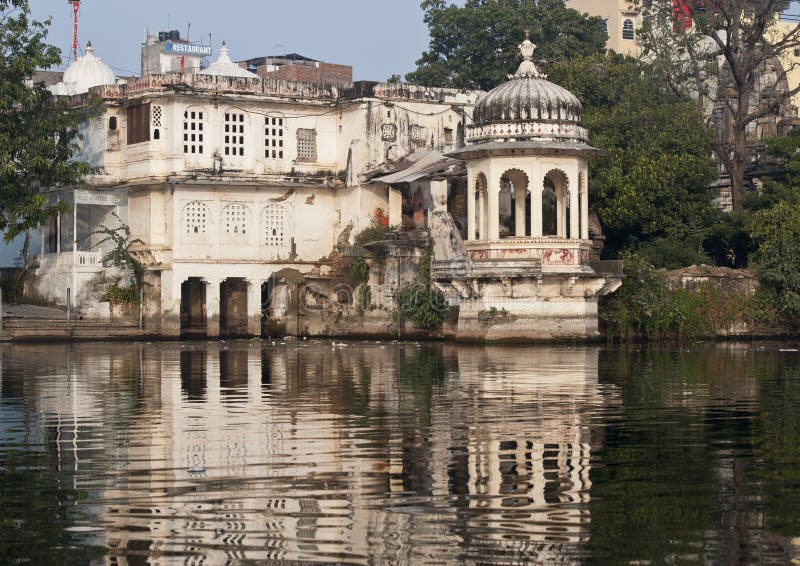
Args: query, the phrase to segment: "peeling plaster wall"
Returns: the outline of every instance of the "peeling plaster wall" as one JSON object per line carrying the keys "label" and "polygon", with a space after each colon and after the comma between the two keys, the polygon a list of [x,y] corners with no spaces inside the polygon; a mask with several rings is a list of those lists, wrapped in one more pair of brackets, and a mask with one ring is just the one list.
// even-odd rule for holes
{"label": "peeling plaster wall", "polygon": [[[205,280],[208,310],[218,318],[220,311],[219,283],[229,278],[247,281],[249,331],[258,324],[261,283],[285,269],[322,281],[328,276],[339,236],[351,226],[350,238],[368,226],[377,208],[390,212],[389,188],[382,184],[361,185],[358,176],[386,162],[426,148],[444,151],[459,146],[459,126],[472,111],[478,93],[387,84],[317,85],[288,81],[171,75],[154,75],[92,90],[105,101],[101,114],[81,126],[82,142],[80,156],[93,166],[86,183],[95,190],[120,190],[126,193],[131,238],[144,241],[133,248],[146,269],[146,324],[170,336],[179,330],[181,283],[192,277]],[[66,259],[53,256],[38,280],[39,294],[58,303],[62,290],[78,281],[90,291],[80,296],[90,302],[108,270],[97,265],[85,279]],[[128,145],[128,108],[149,103],[149,141]],[[311,157],[301,157],[297,130],[312,130],[315,142]],[[375,289],[388,303],[404,270],[398,263],[384,279],[395,280],[394,289]],[[271,156],[272,140],[280,137],[282,155]],[[235,122],[236,151],[225,140]],[[70,98],[75,107],[87,103],[89,95]],[[192,110],[203,119],[188,120]],[[194,131],[194,152],[189,148]],[[97,309],[94,315],[108,317]]]}

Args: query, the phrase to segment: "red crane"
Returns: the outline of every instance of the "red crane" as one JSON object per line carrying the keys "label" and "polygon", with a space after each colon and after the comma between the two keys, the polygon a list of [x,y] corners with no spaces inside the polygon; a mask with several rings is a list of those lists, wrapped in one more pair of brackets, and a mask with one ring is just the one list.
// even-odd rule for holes
{"label": "red crane", "polygon": [[81,0],[68,0],[68,4],[72,5],[73,13],[73,30],[72,53],[72,59],[75,60],[77,59],[78,42],[78,13],[80,6]]}

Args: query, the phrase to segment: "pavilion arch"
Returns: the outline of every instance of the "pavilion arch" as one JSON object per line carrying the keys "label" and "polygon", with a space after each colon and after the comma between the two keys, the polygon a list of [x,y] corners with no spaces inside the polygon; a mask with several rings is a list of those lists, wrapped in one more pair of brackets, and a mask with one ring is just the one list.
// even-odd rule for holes
{"label": "pavilion arch", "polygon": [[554,236],[566,239],[568,232],[567,220],[569,217],[569,180],[567,174],[559,168],[553,168],[545,174],[543,183],[542,204],[542,223],[544,236]]}
{"label": "pavilion arch", "polygon": [[526,237],[529,233],[528,228],[530,224],[530,181],[528,175],[522,170],[514,168],[506,170],[501,176],[500,185],[501,196],[499,210],[501,226],[505,225],[507,230],[501,230],[501,235],[512,237]]}
{"label": "pavilion arch", "polygon": [[473,234],[476,240],[487,239],[488,224],[488,183],[486,175],[480,171],[476,177],[474,189],[470,197],[474,199],[474,205],[475,216],[472,220],[475,227]]}

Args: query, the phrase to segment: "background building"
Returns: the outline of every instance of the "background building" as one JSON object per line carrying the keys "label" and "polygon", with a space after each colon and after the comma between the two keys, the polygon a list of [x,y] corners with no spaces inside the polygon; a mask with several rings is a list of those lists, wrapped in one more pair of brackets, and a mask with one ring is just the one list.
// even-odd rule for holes
{"label": "background building", "polygon": [[263,78],[270,78],[282,80],[344,84],[351,83],[353,79],[352,66],[329,63],[312,59],[296,53],[291,53],[284,55],[276,55],[252,58],[237,63],[241,66]]}
{"label": "background building", "polygon": [[603,18],[606,23],[609,38],[607,43],[607,47],[619,53],[636,57],[638,53],[637,31],[641,24],[640,16],[637,10],[632,9],[629,5],[629,0],[567,0],[567,6],[586,14]]}

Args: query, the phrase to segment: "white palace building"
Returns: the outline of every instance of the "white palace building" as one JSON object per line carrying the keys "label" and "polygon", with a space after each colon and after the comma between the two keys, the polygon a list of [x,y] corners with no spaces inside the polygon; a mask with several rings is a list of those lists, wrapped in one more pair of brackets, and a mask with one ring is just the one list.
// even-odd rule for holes
{"label": "white palace building", "polygon": [[[597,334],[597,297],[618,287],[621,278],[594,272],[589,227],[587,159],[592,155],[577,98],[539,75],[531,59],[534,47],[527,39],[521,46],[525,61],[511,80],[488,94],[401,84],[371,83],[308,83],[260,77],[232,61],[224,43],[215,62],[203,70],[168,72],[120,81],[89,46],[52,89],[80,107],[93,95],[102,99],[102,111],[83,125],[80,159],[88,161],[92,169],[83,186],[48,190],[49,197],[70,203],[70,210],[42,229],[38,267],[29,281],[29,292],[50,303],[64,305],[69,287],[73,307],[86,318],[108,319],[113,313],[101,295],[119,276],[103,259],[110,246],[96,230],[122,221],[130,226],[134,252],[145,268],[143,317],[148,330],[157,335],[261,335],[264,317],[293,319],[288,331],[314,333],[297,320],[298,296],[286,292],[287,284],[330,279],[341,251],[353,245],[353,236],[370,224],[379,208],[391,224],[431,235],[435,242],[434,281],[460,313],[455,335],[473,339],[592,337]],[[397,287],[379,291],[385,302]]]}

